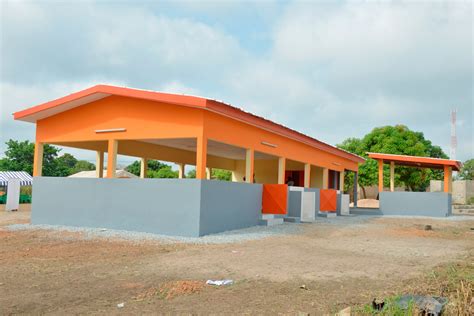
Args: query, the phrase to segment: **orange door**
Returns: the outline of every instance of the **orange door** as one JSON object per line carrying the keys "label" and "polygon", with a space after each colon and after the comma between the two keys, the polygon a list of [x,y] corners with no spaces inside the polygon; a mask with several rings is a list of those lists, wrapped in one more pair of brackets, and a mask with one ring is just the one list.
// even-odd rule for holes
{"label": "orange door", "polygon": [[288,190],[288,186],[285,184],[263,184],[262,209],[262,213],[267,214],[286,214],[287,212]]}
{"label": "orange door", "polygon": [[337,207],[337,191],[332,189],[321,189],[320,192],[320,211],[327,212],[335,212]]}

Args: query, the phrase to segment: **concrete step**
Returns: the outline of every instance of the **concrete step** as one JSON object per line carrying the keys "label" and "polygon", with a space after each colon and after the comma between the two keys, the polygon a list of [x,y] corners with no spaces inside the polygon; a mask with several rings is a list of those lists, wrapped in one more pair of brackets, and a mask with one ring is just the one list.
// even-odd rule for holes
{"label": "concrete step", "polygon": [[455,214],[472,215],[474,215],[474,209],[453,209],[452,213]]}
{"label": "concrete step", "polygon": [[379,208],[361,208],[355,207],[357,208],[351,207],[350,210],[350,214],[361,215],[383,215]]}
{"label": "concrete step", "polygon": [[262,214],[261,219],[265,219],[263,220],[270,219],[274,219],[275,217],[275,215],[273,214]]}
{"label": "concrete step", "polygon": [[319,212],[318,215],[320,217],[334,218],[338,216],[337,215],[336,212]]}
{"label": "concrete step", "polygon": [[474,210],[474,205],[453,205],[454,210],[455,209],[464,210]]}
{"label": "concrete step", "polygon": [[271,226],[283,224],[284,221],[283,218],[273,218],[271,219],[262,219],[259,221],[259,225],[264,226]]}
{"label": "concrete step", "polygon": [[285,217],[284,220],[285,222],[300,223],[301,221],[300,217]]}

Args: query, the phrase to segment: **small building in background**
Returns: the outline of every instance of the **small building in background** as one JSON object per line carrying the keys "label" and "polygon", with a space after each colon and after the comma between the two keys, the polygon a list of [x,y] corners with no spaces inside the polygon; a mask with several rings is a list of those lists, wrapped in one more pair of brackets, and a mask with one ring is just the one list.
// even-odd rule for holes
{"label": "small building in background", "polygon": [[[97,172],[94,170],[90,171],[81,171],[77,173],[71,175],[68,177],[75,178],[97,178]],[[139,177],[123,169],[117,169],[115,173],[115,178],[139,178]],[[107,171],[105,168],[102,172],[103,177],[106,177],[107,173]]]}

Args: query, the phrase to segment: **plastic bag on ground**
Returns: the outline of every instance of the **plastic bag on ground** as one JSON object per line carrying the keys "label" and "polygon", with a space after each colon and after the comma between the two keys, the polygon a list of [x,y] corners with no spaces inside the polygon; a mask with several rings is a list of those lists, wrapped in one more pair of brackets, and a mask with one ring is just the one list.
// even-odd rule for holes
{"label": "plastic bag on ground", "polygon": [[436,297],[416,295],[405,295],[400,297],[397,301],[398,306],[403,309],[407,309],[409,304],[413,301],[417,308],[427,314],[436,316],[441,315],[444,305],[448,302],[447,298],[441,297]]}
{"label": "plastic bag on ground", "polygon": [[233,284],[233,280],[226,279],[224,280],[207,280],[206,284],[211,285],[221,286],[224,285],[229,285]]}

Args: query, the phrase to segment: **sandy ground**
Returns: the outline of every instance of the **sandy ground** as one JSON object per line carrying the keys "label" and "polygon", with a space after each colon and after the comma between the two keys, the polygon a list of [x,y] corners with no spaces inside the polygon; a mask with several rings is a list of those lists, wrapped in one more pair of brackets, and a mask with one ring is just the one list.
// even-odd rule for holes
{"label": "sandy ground", "polygon": [[[206,245],[186,244],[165,244],[155,241],[134,242],[119,240],[113,241],[101,239],[86,240],[80,233],[65,232],[61,233],[39,230],[13,231],[5,229],[5,225],[28,222],[30,214],[28,208],[16,212],[0,212],[0,314],[19,313],[47,314],[83,313],[132,314],[172,313],[267,314],[284,313],[295,314],[301,312],[315,314],[334,312],[347,306],[368,303],[374,298],[399,293],[418,276],[441,264],[472,260],[474,251],[474,220],[462,221],[402,218],[353,217],[324,223],[304,224],[300,233],[238,243]],[[206,279],[234,279],[232,286],[214,287],[203,284]],[[425,224],[432,224],[433,231],[424,231]],[[124,303],[123,309],[116,306],[120,303]]]}

